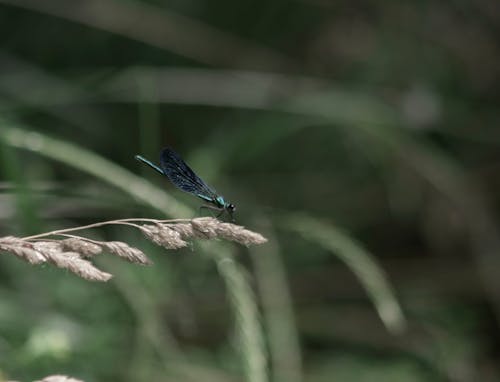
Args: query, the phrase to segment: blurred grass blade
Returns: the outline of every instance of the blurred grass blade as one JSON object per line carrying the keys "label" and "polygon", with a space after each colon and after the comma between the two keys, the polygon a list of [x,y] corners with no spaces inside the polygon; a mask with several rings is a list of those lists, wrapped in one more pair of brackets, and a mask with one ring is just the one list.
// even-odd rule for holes
{"label": "blurred grass blade", "polygon": [[120,35],[210,65],[235,66],[242,66],[272,70],[281,70],[295,65],[293,59],[267,47],[224,31],[201,21],[171,11],[163,7],[148,5],[138,2],[125,2],[114,0],[89,0],[73,2],[68,2],[64,0],[0,0],[0,3],[31,10],[47,14]]}
{"label": "blurred grass blade", "polygon": [[[160,152],[161,146],[161,139],[160,106],[157,98],[158,86],[151,77],[145,76],[144,78],[138,79],[137,84],[139,94],[138,105],[138,129],[140,136],[139,140],[140,144],[139,146],[142,153]],[[147,170],[146,168],[142,167],[145,174]]]}
{"label": "blurred grass blade", "polygon": [[[468,177],[460,164],[429,140],[413,135],[401,128],[406,125],[397,110],[372,97],[362,96],[354,94],[349,98],[345,94],[329,91],[296,98],[287,107],[291,111],[326,119],[343,127],[346,132],[364,141],[369,141],[375,149],[380,148],[413,168],[422,178],[427,180],[436,190],[446,196],[463,215],[463,219],[470,233],[469,238],[472,249],[477,258],[477,263],[491,301],[494,305],[496,316],[500,321],[500,282],[496,271],[500,266],[500,240],[498,224],[487,203],[483,194]],[[365,153],[369,153],[372,148],[368,145]]]}
{"label": "blurred grass blade", "polygon": [[189,217],[193,216],[193,211],[147,181],[104,158],[90,151],[83,149],[79,146],[38,133],[32,132],[16,127],[11,127],[15,124],[0,119],[0,133],[5,142],[11,146],[35,152],[41,155],[58,161],[94,176],[109,184],[114,186],[131,195],[138,200],[151,207],[156,209],[169,216],[176,217]]}
{"label": "blurred grass blade", "polygon": [[265,246],[257,246],[249,248],[260,293],[269,345],[272,364],[272,382],[299,382],[303,381],[302,359],[299,340],[291,296],[279,245],[277,241],[270,232],[272,228],[270,222],[265,222],[266,236],[269,240]]}
{"label": "blurred grass blade", "polygon": [[4,178],[15,186],[11,194],[16,203],[16,214],[24,233],[29,234],[33,234],[40,227],[40,223],[37,212],[37,206],[29,189],[29,186],[25,174],[20,165],[17,153],[0,137],[0,160]]}
{"label": "blurred grass blade", "polygon": [[304,214],[293,214],[283,218],[286,228],[298,233],[308,240],[316,243],[333,253],[351,269],[365,289],[385,326],[391,332],[395,334],[401,333],[406,327],[406,322],[400,305],[388,281],[385,273],[373,256],[351,237],[332,225]]}
{"label": "blurred grass blade", "polygon": [[236,321],[236,325],[238,332],[245,372],[247,382],[265,382],[269,381],[267,368],[267,353],[265,348],[263,331],[259,318],[259,313],[255,296],[247,279],[246,271],[234,260],[232,255],[228,249],[219,245],[217,248],[211,251],[214,258],[217,264],[218,269],[225,283]]}
{"label": "blurred grass blade", "polygon": [[6,98],[14,100],[18,104],[10,110],[6,109],[14,118],[24,114],[28,109],[33,108],[56,118],[72,126],[76,126],[83,131],[90,132],[99,129],[105,129],[106,125],[99,114],[88,104],[96,100],[95,92],[90,93],[76,83],[54,74],[40,67],[13,55],[0,50],[0,93]]}

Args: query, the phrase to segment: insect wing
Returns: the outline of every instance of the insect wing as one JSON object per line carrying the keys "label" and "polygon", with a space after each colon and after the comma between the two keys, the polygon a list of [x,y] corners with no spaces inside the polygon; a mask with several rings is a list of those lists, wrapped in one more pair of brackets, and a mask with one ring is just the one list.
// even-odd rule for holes
{"label": "insect wing", "polygon": [[164,175],[164,174],[163,170],[153,163],[145,158],[139,155],[137,155],[136,154],[135,159],[147,165],[152,168],[159,173]]}
{"label": "insect wing", "polygon": [[195,195],[205,200],[210,201],[214,200],[217,196],[217,193],[195,174],[194,172],[184,161],[178,154],[169,148],[166,148],[161,152],[160,165],[164,173],[175,186],[184,191]]}

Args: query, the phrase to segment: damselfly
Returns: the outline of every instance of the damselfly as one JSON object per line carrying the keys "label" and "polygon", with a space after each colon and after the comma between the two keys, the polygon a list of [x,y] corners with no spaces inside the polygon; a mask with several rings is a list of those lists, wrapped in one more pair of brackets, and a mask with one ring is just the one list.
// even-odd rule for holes
{"label": "damselfly", "polygon": [[235,209],[234,205],[228,202],[212,188],[196,175],[193,171],[176,152],[169,148],[165,148],[161,151],[160,160],[160,167],[150,161],[139,155],[134,156],[136,159],[148,165],[161,174],[165,175],[174,185],[183,191],[190,193],[213,205],[211,206],[201,206],[216,210],[221,212],[216,216],[218,217],[227,211],[232,220]]}

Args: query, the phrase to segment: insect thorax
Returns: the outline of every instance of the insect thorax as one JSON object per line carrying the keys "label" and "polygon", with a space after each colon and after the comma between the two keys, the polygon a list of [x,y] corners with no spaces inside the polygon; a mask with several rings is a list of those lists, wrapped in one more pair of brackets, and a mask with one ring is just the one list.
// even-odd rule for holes
{"label": "insect thorax", "polygon": [[219,196],[214,200],[217,205],[221,208],[224,208],[225,207],[227,203],[226,202],[222,196]]}

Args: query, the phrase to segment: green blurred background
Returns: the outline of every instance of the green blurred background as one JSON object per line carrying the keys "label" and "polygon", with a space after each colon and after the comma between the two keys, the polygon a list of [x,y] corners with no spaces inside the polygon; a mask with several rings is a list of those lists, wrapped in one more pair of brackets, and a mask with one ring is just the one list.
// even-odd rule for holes
{"label": "green blurred background", "polygon": [[[500,381],[500,237],[499,233],[500,149],[500,9],[498,1],[345,1],[309,0],[235,1],[0,0],[0,202],[1,236],[20,236],[111,219],[134,217],[195,217],[200,201],[176,190],[165,180],[132,159],[137,152],[155,161],[162,146],[174,146],[198,173],[237,206],[236,221],[269,237],[269,243],[254,250],[220,243],[208,249],[198,243],[185,250],[169,252],[154,246],[129,229],[106,228],[91,232],[96,238],[125,241],[144,250],[156,263],[151,267],[137,267],[103,255],[96,263],[115,277],[105,285],[87,282],[57,268],[31,266],[7,255],[0,257],[0,378],[28,381],[58,372],[91,381],[398,381]],[[258,319],[265,341],[261,363],[269,365],[262,375],[253,375],[245,367],[235,312],[211,252],[229,251],[245,270],[260,312]],[[169,194],[178,202],[162,204],[161,193]],[[149,182],[138,184],[134,173]]]}

